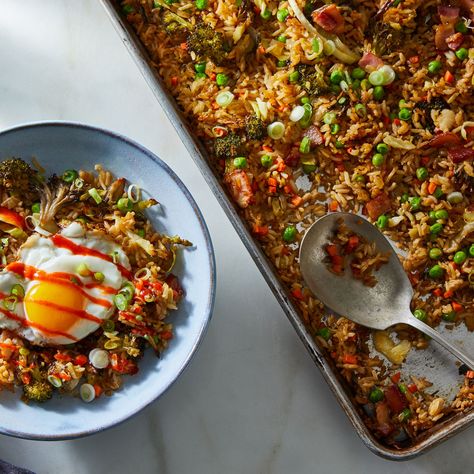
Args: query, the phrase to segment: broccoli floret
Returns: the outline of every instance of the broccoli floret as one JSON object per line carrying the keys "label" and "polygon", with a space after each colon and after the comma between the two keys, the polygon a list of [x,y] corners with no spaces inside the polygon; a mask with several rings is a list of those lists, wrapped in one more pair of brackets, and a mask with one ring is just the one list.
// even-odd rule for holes
{"label": "broccoli floret", "polygon": [[324,80],[323,75],[312,66],[305,64],[300,64],[296,66],[296,70],[300,73],[299,82],[301,86],[308,94],[313,95],[319,95],[327,90],[327,85]]}
{"label": "broccoli floret", "polygon": [[48,181],[48,183],[43,183],[42,187],[39,224],[42,228],[53,233],[57,232],[58,227],[55,221],[55,216],[63,206],[79,198],[86,190],[84,186],[79,188],[76,182],[68,183],[61,178],[53,174]]}
{"label": "broccoli floret", "polygon": [[171,36],[178,39],[184,39],[184,38],[188,31],[187,27],[183,24],[178,21],[177,15],[172,12],[168,10],[163,13],[162,19],[166,32]]}
{"label": "broccoli floret", "polygon": [[260,140],[266,136],[266,127],[264,123],[261,119],[254,115],[247,117],[245,127],[248,140]]}
{"label": "broccoli floret", "polygon": [[24,193],[32,191],[38,182],[38,172],[35,170],[23,160],[18,158],[14,158],[3,161],[0,165],[0,185],[10,191],[18,193]]}
{"label": "broccoli floret", "polygon": [[240,136],[233,132],[231,132],[226,135],[227,136],[216,138],[214,142],[214,149],[216,156],[220,159],[233,158],[242,154],[242,142]]}
{"label": "broccoli floret", "polygon": [[24,396],[27,401],[31,401],[38,402],[42,403],[48,400],[52,397],[53,389],[51,384],[44,380],[39,380],[23,386]]}
{"label": "broccoli floret", "polygon": [[225,59],[227,55],[227,49],[223,34],[214,30],[210,25],[203,23],[198,23],[188,37],[187,42],[188,50],[194,52],[199,57],[206,58],[213,61],[217,65],[221,64]]}

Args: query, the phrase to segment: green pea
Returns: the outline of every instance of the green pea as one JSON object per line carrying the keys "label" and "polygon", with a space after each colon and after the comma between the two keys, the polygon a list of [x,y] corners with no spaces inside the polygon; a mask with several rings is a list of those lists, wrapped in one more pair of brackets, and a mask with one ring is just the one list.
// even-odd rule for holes
{"label": "green pea", "polygon": [[340,84],[340,82],[344,79],[344,75],[342,71],[339,70],[335,70],[331,72],[330,77],[330,82],[333,84]]}
{"label": "green pea", "polygon": [[310,98],[306,96],[305,96],[300,99],[301,104],[309,104],[310,102]]}
{"label": "green pea", "polygon": [[375,100],[381,100],[384,98],[385,92],[383,86],[376,86],[374,87],[373,96]]}
{"label": "green pea", "polygon": [[435,235],[440,233],[443,229],[443,225],[440,223],[436,223],[430,226],[430,233]]}
{"label": "green pea", "polygon": [[207,77],[206,73],[202,72],[197,72],[195,75],[195,79],[205,78]]}
{"label": "green pea", "polygon": [[334,94],[338,94],[340,93],[342,89],[341,88],[338,84],[330,84],[330,89]]}
{"label": "green pea", "polygon": [[376,149],[377,152],[382,154],[383,155],[387,154],[389,150],[389,148],[386,144],[382,142],[382,143],[377,144]]}
{"label": "green pea", "polygon": [[41,206],[40,202],[36,202],[31,206],[31,210],[33,214],[40,213]]}
{"label": "green pea", "polygon": [[288,242],[292,242],[295,240],[297,233],[296,227],[295,227],[291,225],[289,226],[288,226],[284,229],[282,237],[284,241]]}
{"label": "green pea", "polygon": [[379,388],[375,388],[370,392],[369,396],[369,400],[373,403],[376,403],[380,401],[384,398],[384,392]]}
{"label": "green pea", "polygon": [[409,198],[409,197],[408,193],[403,193],[400,199],[400,202],[403,203],[408,202]]}
{"label": "green pea", "polygon": [[402,108],[399,112],[398,116],[400,120],[406,121],[410,120],[411,116],[411,110],[406,108]]}
{"label": "green pea", "polygon": [[203,62],[195,64],[194,68],[197,73],[204,73],[206,69],[206,62]]}
{"label": "green pea", "polygon": [[260,160],[261,160],[262,167],[263,166],[267,168],[273,165],[273,159],[271,156],[267,155],[263,155]]}
{"label": "green pea", "polygon": [[438,219],[448,219],[449,215],[447,211],[445,209],[441,209],[434,212],[435,218]]}
{"label": "green pea", "polygon": [[444,194],[441,187],[439,186],[437,186],[433,195],[438,199]]}
{"label": "green pea", "polygon": [[474,244],[472,244],[469,249],[469,255],[472,257],[474,257]]}
{"label": "green pea", "polygon": [[377,167],[378,167],[382,166],[385,160],[384,156],[382,154],[378,153],[372,157],[372,164]]}
{"label": "green pea", "polygon": [[444,270],[441,266],[436,264],[429,269],[428,274],[430,278],[436,279],[441,278],[444,274]]}
{"label": "green pea", "polygon": [[267,20],[272,16],[271,10],[267,8],[266,8],[262,11],[261,11],[260,15],[262,19]]}
{"label": "green pea", "polygon": [[356,90],[360,89],[361,85],[361,81],[357,79],[353,81],[352,86],[353,89]]}
{"label": "green pea", "polygon": [[339,140],[336,140],[335,145],[335,146],[337,149],[341,149],[344,148],[344,143]]}
{"label": "green pea", "polygon": [[425,311],[422,309],[416,309],[413,313],[414,316],[418,319],[423,322],[426,322],[427,318],[427,316],[426,311]]}
{"label": "green pea", "polygon": [[464,34],[468,33],[468,28],[463,20],[461,20],[455,25],[455,29],[456,31],[461,33]]}
{"label": "green pea", "polygon": [[352,72],[351,74],[352,78],[356,79],[361,80],[366,76],[366,72],[361,68],[360,67],[356,67]]}
{"label": "green pea", "polygon": [[426,180],[427,179],[429,174],[427,169],[424,167],[419,167],[416,171],[416,175],[419,180],[422,181]]}
{"label": "green pea", "polygon": [[365,176],[361,175],[357,175],[355,178],[355,182],[361,183],[365,183],[366,179]]}
{"label": "green pea", "polygon": [[286,20],[289,15],[289,13],[288,9],[284,8],[279,10],[278,9],[276,16],[278,20],[278,21],[283,22]]}
{"label": "green pea", "polygon": [[293,71],[293,72],[289,74],[289,82],[292,83],[298,82],[298,81],[300,77],[300,73],[297,71]]}
{"label": "green pea", "polygon": [[219,86],[226,86],[229,80],[229,78],[226,74],[222,73],[218,73],[216,76],[216,84]]}
{"label": "green pea", "polygon": [[128,212],[132,210],[133,210],[133,202],[128,198],[120,198],[117,202],[117,206],[118,210],[124,213]]}
{"label": "green pea", "polygon": [[[287,60],[278,60],[277,63],[277,67],[286,67],[288,63]],[[296,81],[291,81],[290,79],[290,82],[294,82]],[[291,74],[290,75],[291,77]]]}
{"label": "green pea", "polygon": [[327,341],[328,340],[331,338],[331,332],[329,328],[325,327],[318,330],[317,335],[318,335]]}
{"label": "green pea", "polygon": [[195,5],[198,10],[203,10],[207,8],[208,4],[208,0],[195,0]]}
{"label": "green pea", "polygon": [[247,161],[245,157],[236,157],[235,159],[234,157],[233,163],[236,168],[241,169],[245,168],[247,165]]}
{"label": "green pea", "polygon": [[435,74],[439,72],[442,66],[441,62],[437,60],[435,60],[428,63],[428,70],[431,74]]}
{"label": "green pea", "polygon": [[456,318],[456,312],[454,311],[449,311],[451,312],[443,313],[442,318],[444,321],[449,322],[454,322]]}
{"label": "green pea", "polygon": [[439,259],[442,255],[443,253],[441,249],[434,247],[429,250],[429,257],[434,260],[435,260]]}
{"label": "green pea", "polygon": [[409,203],[412,211],[417,211],[421,208],[421,204],[422,198],[420,197],[411,197],[410,199],[409,197]]}
{"label": "green pea", "polygon": [[464,263],[467,258],[467,254],[463,251],[459,251],[457,252],[456,252],[453,258],[454,263],[461,265]]}
{"label": "green pea", "polygon": [[277,41],[284,43],[285,43],[287,39],[285,35],[280,35],[277,37]]}
{"label": "green pea", "polygon": [[467,49],[465,48],[459,48],[455,53],[456,57],[460,60],[462,61],[466,59],[467,59],[469,54]]}
{"label": "green pea", "polygon": [[383,214],[378,217],[376,224],[380,229],[384,229],[387,227],[389,219],[386,215]]}

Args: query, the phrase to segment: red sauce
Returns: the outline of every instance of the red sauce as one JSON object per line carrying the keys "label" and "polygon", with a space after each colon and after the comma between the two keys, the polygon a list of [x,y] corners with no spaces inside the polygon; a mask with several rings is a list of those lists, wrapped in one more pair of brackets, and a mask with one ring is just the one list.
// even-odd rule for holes
{"label": "red sauce", "polygon": [[103,253],[94,249],[79,245],[59,234],[56,234],[50,237],[55,246],[68,249],[69,251],[75,255],[79,255],[92,256],[102,259],[115,264],[117,268],[124,277],[131,280],[131,272],[120,264],[114,262],[111,256]]}
{"label": "red sauce", "polygon": [[[101,324],[102,320],[87,312],[83,310],[78,310],[49,301],[45,300],[39,300],[35,299],[34,303],[45,307],[46,308],[52,308],[75,315],[79,318],[95,322]],[[33,300],[26,299],[23,301],[29,301],[33,303]]]}
{"label": "red sauce", "polygon": [[[26,265],[21,262],[14,262],[6,266],[5,270],[15,273],[26,279],[40,281],[47,281],[66,286],[73,287],[78,291],[86,298],[98,305],[109,308],[113,305],[107,300],[95,297],[87,293],[82,287],[80,280],[72,274],[58,272],[49,274],[32,266]],[[108,293],[110,287],[105,287]]]}
{"label": "red sauce", "polygon": [[37,329],[42,332],[53,335],[65,337],[76,342],[78,339],[67,333],[60,331],[51,330],[41,325],[23,319],[14,313],[0,307],[0,312],[9,318],[18,322],[25,327],[33,327]]}

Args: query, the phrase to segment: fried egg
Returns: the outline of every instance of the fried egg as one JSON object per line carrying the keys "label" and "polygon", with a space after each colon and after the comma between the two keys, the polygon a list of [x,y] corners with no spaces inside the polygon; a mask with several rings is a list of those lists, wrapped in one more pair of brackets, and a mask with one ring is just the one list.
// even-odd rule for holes
{"label": "fried egg", "polygon": [[114,296],[130,279],[130,265],[126,254],[120,246],[102,234],[89,232],[78,222],[74,222],[57,234],[46,236],[35,234],[29,237],[19,250],[18,260],[6,266],[0,275],[0,328],[12,330],[34,344],[43,345],[59,345],[75,343],[97,329],[103,321],[111,316],[115,310]]}

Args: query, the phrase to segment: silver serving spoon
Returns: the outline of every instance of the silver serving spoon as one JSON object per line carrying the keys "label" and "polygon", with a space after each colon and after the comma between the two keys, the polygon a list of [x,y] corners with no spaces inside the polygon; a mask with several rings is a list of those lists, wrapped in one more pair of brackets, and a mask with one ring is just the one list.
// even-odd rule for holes
{"label": "silver serving spoon", "polygon": [[[462,350],[449,342],[438,332],[412,315],[410,305],[413,295],[413,290],[408,277],[390,243],[380,231],[367,220],[355,214],[343,213],[330,213],[319,219],[308,229],[301,243],[299,258],[301,271],[305,282],[317,298],[331,310],[361,325],[378,330],[384,330],[396,324],[403,323],[416,328],[437,341],[470,368],[474,368],[474,360]],[[327,269],[325,261],[325,246],[332,240],[339,218],[349,228],[370,242],[374,242],[378,251],[390,254],[389,261],[375,273],[378,283],[373,287],[369,287],[353,277],[350,271],[345,271],[343,276],[335,275]]]}

